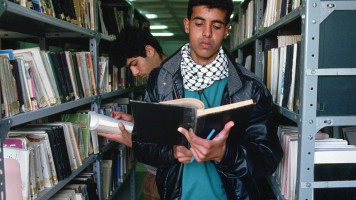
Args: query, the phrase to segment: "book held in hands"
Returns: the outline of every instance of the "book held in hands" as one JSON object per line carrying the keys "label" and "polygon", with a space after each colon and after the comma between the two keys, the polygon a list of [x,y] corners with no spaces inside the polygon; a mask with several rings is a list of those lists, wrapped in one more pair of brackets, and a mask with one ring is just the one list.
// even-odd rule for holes
{"label": "book held in hands", "polygon": [[121,130],[119,129],[118,124],[120,121],[125,127],[126,131],[129,131],[127,132],[132,133],[133,127],[133,123],[121,120],[116,119],[105,115],[92,112],[89,112],[90,118],[89,116],[90,120],[89,126],[90,124],[89,130],[102,132],[109,133],[116,133],[121,134]]}
{"label": "book held in hands", "polygon": [[192,128],[195,134],[202,138],[206,138],[213,128],[215,132],[212,138],[222,130],[227,122],[234,121],[235,125],[233,128],[234,132],[242,133],[246,126],[248,117],[255,105],[252,100],[248,100],[212,108],[204,109],[204,105],[200,100],[191,98],[185,98],[157,103],[149,103],[141,101],[137,101],[131,100],[131,103],[135,124],[134,132],[139,142],[146,143],[180,145],[189,146],[188,142],[182,133],[176,131],[180,126],[187,129]]}

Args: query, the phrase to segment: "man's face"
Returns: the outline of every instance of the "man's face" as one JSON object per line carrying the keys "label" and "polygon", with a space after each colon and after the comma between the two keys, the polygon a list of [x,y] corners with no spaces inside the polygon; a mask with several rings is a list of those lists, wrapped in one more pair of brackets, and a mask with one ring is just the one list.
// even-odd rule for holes
{"label": "man's face", "polygon": [[149,57],[143,57],[139,56],[137,57],[127,58],[126,61],[126,66],[130,68],[133,76],[138,76],[142,78],[148,78],[148,76],[154,67],[157,67],[155,66],[150,66],[152,65],[150,61],[149,63]]}
{"label": "man's face", "polygon": [[215,58],[223,41],[226,37],[229,29],[229,25],[226,25],[225,19],[226,11],[220,9],[214,8],[209,8],[206,6],[194,6],[192,14],[189,21],[188,18],[184,18],[185,32],[189,34],[189,38],[191,46],[191,56],[194,61],[199,64],[204,65],[211,63]]}

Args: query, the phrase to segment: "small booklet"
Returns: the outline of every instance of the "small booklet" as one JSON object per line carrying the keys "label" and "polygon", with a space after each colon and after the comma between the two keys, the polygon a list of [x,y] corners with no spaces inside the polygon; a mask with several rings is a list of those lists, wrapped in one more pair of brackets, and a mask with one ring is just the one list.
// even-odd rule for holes
{"label": "small booklet", "polygon": [[118,124],[120,121],[125,127],[126,131],[129,131],[127,132],[132,133],[133,128],[134,124],[130,122],[125,121],[116,119],[105,115],[92,112],[89,112],[90,117],[89,115],[90,120],[89,125],[89,130],[101,132],[110,133],[116,133],[121,134],[121,130],[119,129]]}
{"label": "small booklet", "polygon": [[138,141],[145,143],[180,145],[189,146],[188,142],[184,136],[184,135],[177,131],[178,127],[183,127],[187,129],[191,128],[194,130],[195,134],[202,138],[206,138],[213,129],[216,131],[212,138],[222,130],[227,122],[234,121],[236,125],[232,128],[243,135],[244,130],[248,123],[247,120],[255,104],[250,100],[230,104],[212,108],[204,109],[204,104],[200,100],[192,98],[184,98],[157,103],[149,103],[141,101],[137,101],[131,100],[131,104],[135,123],[135,130]]}

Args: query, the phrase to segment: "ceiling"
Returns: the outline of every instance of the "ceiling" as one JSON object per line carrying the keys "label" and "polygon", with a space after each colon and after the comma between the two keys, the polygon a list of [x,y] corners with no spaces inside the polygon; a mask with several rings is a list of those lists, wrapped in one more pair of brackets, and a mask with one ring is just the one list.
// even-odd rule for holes
{"label": "ceiling", "polygon": [[[187,10],[188,0],[130,0],[130,2],[140,13],[144,15],[149,14],[156,14],[158,18],[152,19],[147,19],[150,21],[150,25],[165,25],[169,28],[162,30],[153,30],[151,27],[151,33],[156,33],[169,32],[174,33],[174,38],[185,38],[186,36],[184,31],[183,20],[187,15]],[[235,14],[237,9],[240,2],[238,1],[234,1],[234,12]]]}

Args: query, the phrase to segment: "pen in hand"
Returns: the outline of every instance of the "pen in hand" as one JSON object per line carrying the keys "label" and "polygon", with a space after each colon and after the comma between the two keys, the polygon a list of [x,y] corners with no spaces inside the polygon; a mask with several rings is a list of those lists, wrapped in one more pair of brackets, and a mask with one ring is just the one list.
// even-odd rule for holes
{"label": "pen in hand", "polygon": [[[210,139],[214,133],[215,131],[215,129],[212,129],[208,136],[207,135],[206,140],[210,140]],[[193,155],[190,162],[191,164],[194,160],[195,159]]]}

